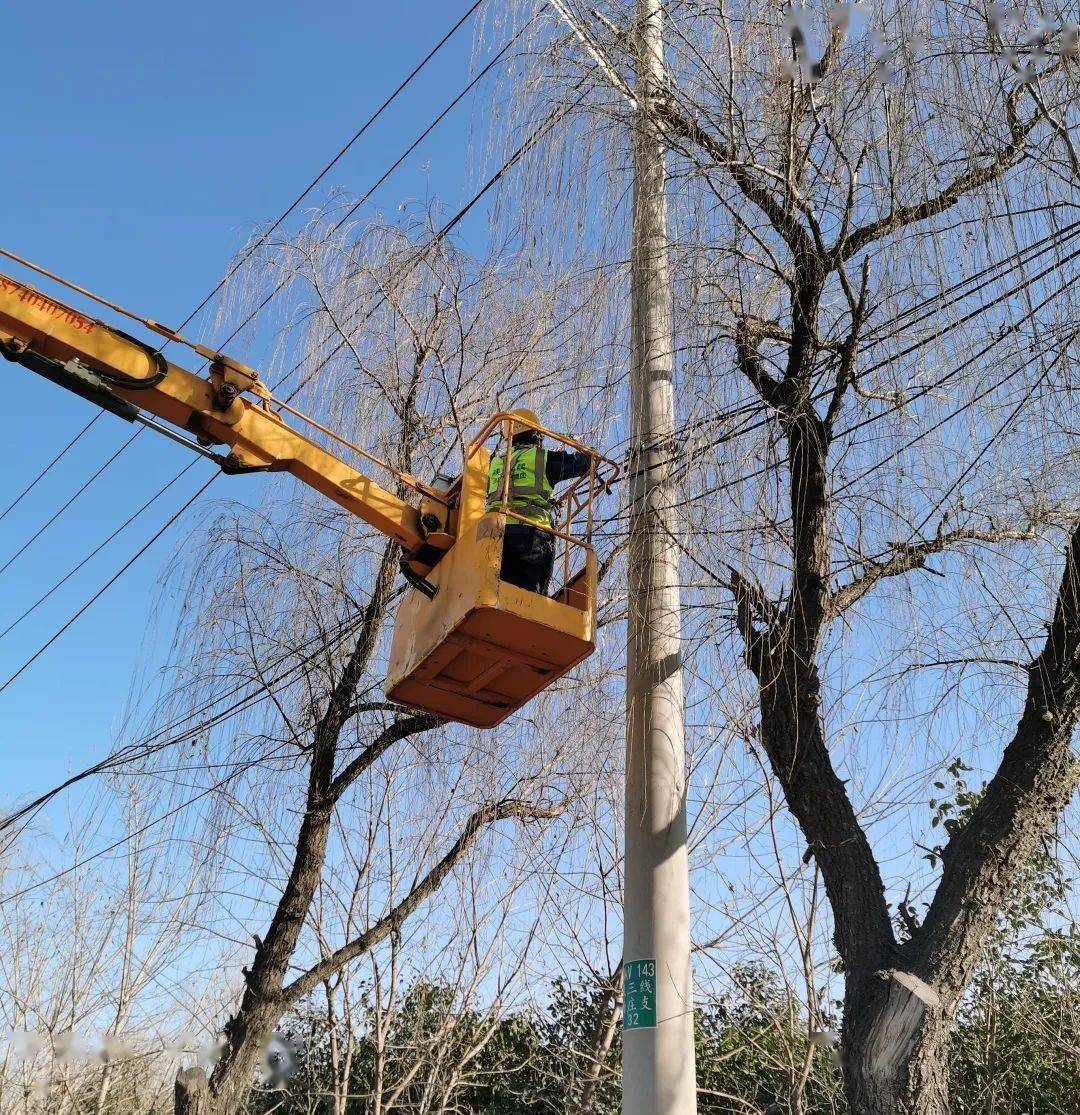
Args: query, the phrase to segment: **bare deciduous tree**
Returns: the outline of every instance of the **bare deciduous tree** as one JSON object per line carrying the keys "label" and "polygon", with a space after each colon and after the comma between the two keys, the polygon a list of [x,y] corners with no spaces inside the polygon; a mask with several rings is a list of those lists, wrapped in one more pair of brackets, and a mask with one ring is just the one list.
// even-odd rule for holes
{"label": "bare deciduous tree", "polygon": [[[279,881],[263,898],[272,912],[243,971],[244,986],[225,1026],[220,1056],[208,1078],[189,1070],[178,1079],[178,1111],[232,1115],[242,1107],[262,1058],[264,1045],[283,1013],[398,936],[489,830],[505,821],[544,822],[561,816],[574,796],[579,742],[515,749],[442,724],[428,715],[395,708],[371,694],[381,681],[384,642],[396,597],[397,554],[347,516],[308,499],[300,512],[226,517],[211,535],[205,560],[191,574],[205,592],[190,614],[200,627],[191,672],[201,683],[184,689],[185,700],[198,700],[225,677],[247,676],[264,692],[266,715],[259,733],[228,745],[237,757],[253,744],[261,751],[257,797],[231,787],[219,810],[219,825],[236,816],[266,832],[268,868]],[[428,474],[453,466],[471,426],[501,395],[512,398],[542,375],[545,298],[525,299],[525,287],[513,270],[478,266],[419,224],[412,229],[338,227],[326,218],[275,249],[255,281],[288,282],[296,316],[283,333],[308,356],[297,372],[308,401],[336,427],[405,472]],[[313,918],[328,871],[340,879],[341,856],[352,862],[364,917],[346,918],[344,932],[312,949]],[[344,808],[363,831],[385,806],[400,818],[368,830],[380,836],[360,858],[349,827],[334,823]],[[439,1074],[430,1059],[416,1061],[448,1098],[457,1090],[468,1060]],[[282,790],[275,778],[294,788],[297,829],[281,823]],[[399,771],[379,792],[371,777],[384,768]],[[283,650],[291,671],[287,684],[279,680]]]}
{"label": "bare deciduous tree", "polygon": [[[688,588],[716,618],[687,637],[688,653],[710,637],[742,658],[751,686],[715,657],[696,682],[738,724],[752,698],[751,747],[760,747],[825,886],[845,985],[842,1058],[849,1101],[856,1112],[946,1111],[947,1031],[998,911],[1039,839],[1052,832],[1080,777],[1071,744],[1080,710],[1080,536],[1075,443],[1067,402],[1075,388],[1075,192],[1076,34],[1064,9],[1011,16],[978,5],[921,3],[797,8],[690,1],[669,5],[668,99],[655,111],[671,152],[672,254],[680,279],[676,310],[685,444],[671,447],[683,467],[679,492]],[[555,241],[565,232],[556,219],[604,188],[615,201],[614,219],[591,235],[577,231],[581,257],[620,267],[607,241],[625,220],[635,32],[614,3],[585,16],[563,4],[537,32],[537,65],[520,101],[554,123],[520,200],[524,223],[544,215]],[[909,739],[908,715],[928,742],[927,783],[950,752],[977,755],[989,778],[977,808],[929,860],[941,877],[917,878],[925,846],[908,844],[899,872],[908,889],[892,905],[868,823],[874,807],[864,783],[883,766],[851,748]],[[986,691],[990,671],[1006,663],[1022,686]],[[862,664],[877,655],[892,668],[888,683]],[[947,691],[934,695],[928,670],[948,671]],[[918,918],[910,899],[912,879],[928,906]],[[560,176],[570,157],[582,168],[577,180]],[[1041,574],[1021,582],[1009,570],[1039,567]],[[950,694],[958,704],[952,725],[941,713]]]}

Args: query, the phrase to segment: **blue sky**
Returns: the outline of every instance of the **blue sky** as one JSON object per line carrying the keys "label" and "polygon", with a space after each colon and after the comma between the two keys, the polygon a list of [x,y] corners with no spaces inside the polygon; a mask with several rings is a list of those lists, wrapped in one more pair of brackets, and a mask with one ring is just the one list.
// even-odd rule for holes
{"label": "blue sky", "polygon": [[[375,6],[332,0],[318,8],[240,0],[221,5],[195,0],[182,8],[113,2],[9,6],[3,17],[6,159],[0,183],[0,244],[151,318],[178,324],[211,290],[252,227],[277,216],[468,6],[417,0]],[[140,653],[161,660],[161,644],[143,641],[149,626],[167,640],[174,603],[155,611],[156,581],[184,541],[182,521],[0,697],[0,740],[5,760],[0,805],[41,790],[108,752]],[[140,438],[25,554],[0,575],[0,631],[188,462],[187,452],[149,435]],[[472,55],[471,27],[465,27],[333,172],[324,185],[363,192],[464,85]],[[4,361],[6,463],[0,511],[93,415],[91,406]],[[210,475],[201,464],[43,606],[0,642],[0,686]],[[472,101],[465,102],[382,189],[371,204],[391,211],[400,201],[437,197],[453,206],[470,195],[467,149]],[[131,433],[108,414],[0,526],[1,566]],[[237,497],[261,481],[249,478],[217,482],[216,498]],[[29,276],[6,262],[0,268],[25,281]]]}

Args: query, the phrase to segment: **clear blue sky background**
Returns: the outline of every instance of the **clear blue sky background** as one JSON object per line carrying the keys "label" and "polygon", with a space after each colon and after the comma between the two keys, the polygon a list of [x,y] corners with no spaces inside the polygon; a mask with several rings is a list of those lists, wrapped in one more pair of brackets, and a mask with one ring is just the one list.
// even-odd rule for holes
{"label": "clear blue sky background", "polygon": [[[4,174],[0,177],[0,244],[151,318],[177,324],[209,293],[253,225],[275,218],[468,6],[425,0],[372,4],[331,0],[314,10],[307,6],[250,0],[168,6],[107,2],[86,5],[63,0],[55,4],[7,5],[3,16],[5,132]],[[180,523],[0,697],[0,742],[4,758],[0,807],[43,789],[108,752],[155,601],[154,584],[185,533]],[[145,434],[44,536],[0,577],[0,631],[189,460],[187,451]],[[6,421],[0,511],[94,413],[89,405],[7,362],[0,362]],[[466,82],[471,53],[471,27],[467,25],[332,173],[326,184],[362,193]],[[0,641],[0,685],[178,508],[209,472],[201,465],[19,627]],[[470,196],[466,153],[473,100],[459,107],[371,202],[389,212],[402,200],[435,196],[453,206]],[[0,526],[0,566],[131,433],[125,423],[106,415],[80,445]],[[234,496],[261,483],[257,478],[218,481],[216,497]],[[156,618],[166,636],[172,619],[164,613]],[[13,264],[0,269],[27,280]]]}

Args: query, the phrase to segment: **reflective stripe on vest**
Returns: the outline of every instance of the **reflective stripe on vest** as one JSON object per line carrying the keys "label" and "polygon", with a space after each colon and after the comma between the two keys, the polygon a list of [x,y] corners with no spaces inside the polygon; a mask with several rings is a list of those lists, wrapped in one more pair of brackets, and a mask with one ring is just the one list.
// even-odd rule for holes
{"label": "reflective stripe on vest", "polygon": [[[551,525],[550,505],[553,488],[548,482],[546,474],[546,450],[530,445],[512,449],[510,455],[510,479],[506,507],[524,517],[547,526]],[[506,456],[504,451],[492,457],[489,471],[487,501],[487,511],[502,507],[503,479]]]}

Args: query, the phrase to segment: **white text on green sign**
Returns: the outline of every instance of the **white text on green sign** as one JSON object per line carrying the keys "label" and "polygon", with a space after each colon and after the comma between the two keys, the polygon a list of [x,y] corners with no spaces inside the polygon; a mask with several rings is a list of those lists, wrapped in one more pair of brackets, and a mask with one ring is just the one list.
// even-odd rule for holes
{"label": "white text on green sign", "polygon": [[646,1028],[655,1028],[657,1024],[656,993],[656,963],[654,958],[627,962],[623,970],[623,1031]]}

